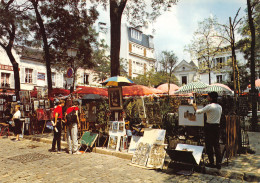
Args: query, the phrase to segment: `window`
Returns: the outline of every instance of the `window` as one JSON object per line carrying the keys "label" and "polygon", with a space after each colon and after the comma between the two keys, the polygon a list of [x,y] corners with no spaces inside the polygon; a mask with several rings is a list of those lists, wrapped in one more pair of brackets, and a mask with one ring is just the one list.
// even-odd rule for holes
{"label": "window", "polygon": [[10,79],[9,81],[10,77],[10,73],[1,73],[1,87],[5,87],[10,88]]}
{"label": "window", "polygon": [[52,86],[55,86],[55,81],[56,75],[55,77],[56,74],[55,73],[51,73],[52,81]]}
{"label": "window", "polygon": [[33,75],[33,69],[25,68],[25,83],[33,83],[32,76],[33,78],[32,73]]}
{"label": "window", "polygon": [[184,72],[185,68],[185,67],[183,67],[182,69]]}
{"label": "window", "polygon": [[226,57],[219,57],[221,58],[216,58],[216,64],[217,68],[218,68],[222,69],[224,64],[225,58]]}
{"label": "window", "polygon": [[217,83],[221,83],[223,80],[223,79],[222,75],[217,75],[216,78],[217,79]]}
{"label": "window", "polygon": [[142,39],[142,33],[137,30],[133,29],[131,29],[131,37],[137,40],[141,41]]}
{"label": "window", "polygon": [[182,76],[182,84],[187,84],[187,76]]}
{"label": "window", "polygon": [[84,84],[87,85],[89,84],[88,77],[89,79],[89,75],[85,73],[84,74]]}

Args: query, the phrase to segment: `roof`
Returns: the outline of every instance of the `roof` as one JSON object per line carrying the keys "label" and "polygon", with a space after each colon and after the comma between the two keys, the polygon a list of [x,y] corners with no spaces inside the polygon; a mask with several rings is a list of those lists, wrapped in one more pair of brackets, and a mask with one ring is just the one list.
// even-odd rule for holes
{"label": "roof", "polygon": [[198,68],[193,61],[191,61],[188,63],[187,61],[183,60],[177,65],[176,66],[174,69],[175,72],[177,69],[183,67],[181,66],[186,66],[190,67],[191,70],[195,70],[193,69],[197,70]]}
{"label": "roof", "polygon": [[21,59],[27,59],[40,62],[44,62],[43,53],[43,51],[39,49],[30,48],[26,47],[22,46],[24,47],[21,47]]}
{"label": "roof", "polygon": [[[128,35],[129,41],[133,42],[148,48],[154,48],[153,44],[151,45],[149,45],[149,37],[153,37],[152,38],[154,37],[150,35],[143,34],[142,31],[141,31],[137,29],[132,27],[128,27],[127,29],[128,31]],[[131,29],[133,29],[140,32],[142,35],[142,40],[140,41],[131,37]]]}

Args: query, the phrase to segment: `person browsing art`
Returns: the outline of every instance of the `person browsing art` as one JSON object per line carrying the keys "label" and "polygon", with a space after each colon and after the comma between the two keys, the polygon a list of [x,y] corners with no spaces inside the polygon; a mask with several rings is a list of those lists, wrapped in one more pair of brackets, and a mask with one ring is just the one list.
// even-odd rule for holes
{"label": "person browsing art", "polygon": [[[218,103],[217,101],[218,97],[218,93],[216,92],[209,92],[207,98],[210,103],[203,108],[198,110],[196,104],[192,104],[197,114],[206,113],[207,119],[206,123],[205,124],[205,141],[206,151],[208,155],[209,160],[209,164],[206,166],[213,168],[221,169],[221,156],[219,140],[220,134],[220,121],[222,113],[222,108]],[[213,148],[215,153],[216,159],[216,165],[214,165],[214,157]]]}
{"label": "person browsing art", "polygon": [[14,133],[16,136],[15,142],[16,141],[20,141],[19,136],[22,132],[21,129],[21,122],[20,120],[21,116],[20,107],[21,106],[17,105],[15,107],[15,112],[12,119],[13,120],[15,125],[14,128]]}
{"label": "person browsing art", "polygon": [[79,107],[78,109],[79,102],[77,101],[73,101],[73,105],[66,110],[65,117],[65,121],[67,128],[67,136],[68,150],[69,154],[81,154],[78,150],[78,140],[77,136],[78,132],[78,128],[80,128],[79,114]]}
{"label": "person browsing art", "polygon": [[58,129],[56,130],[54,130],[54,135],[52,143],[52,148],[50,150],[51,152],[55,152],[56,151],[55,148],[57,142],[57,149],[59,154],[61,151],[61,132],[62,128],[61,130],[62,124],[61,125],[63,117],[62,109],[65,103],[65,101],[60,99],[59,104],[54,110],[53,115],[54,121],[54,125],[52,125]]}

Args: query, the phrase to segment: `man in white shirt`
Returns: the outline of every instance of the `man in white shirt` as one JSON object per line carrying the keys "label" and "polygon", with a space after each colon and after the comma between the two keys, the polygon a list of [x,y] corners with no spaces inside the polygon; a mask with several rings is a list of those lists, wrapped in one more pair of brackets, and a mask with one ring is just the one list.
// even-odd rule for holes
{"label": "man in white shirt", "polygon": [[[207,98],[210,103],[203,108],[197,110],[197,108],[196,104],[193,104],[195,110],[197,114],[206,113],[207,117],[207,121],[205,125],[205,141],[206,151],[208,155],[209,161],[209,167],[215,167],[219,169],[221,169],[221,156],[219,140],[220,132],[220,120],[222,112],[222,108],[217,102],[218,95],[217,92],[209,92]],[[214,164],[214,155],[213,148],[214,148],[216,159],[216,167]]]}

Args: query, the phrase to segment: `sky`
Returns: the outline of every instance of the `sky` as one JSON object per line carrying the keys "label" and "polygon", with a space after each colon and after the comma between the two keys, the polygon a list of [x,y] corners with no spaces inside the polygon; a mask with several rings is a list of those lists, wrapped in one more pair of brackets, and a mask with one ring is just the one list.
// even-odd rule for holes
{"label": "sky", "polygon": [[[184,51],[185,46],[191,43],[194,31],[198,28],[198,22],[202,21],[206,18],[208,18],[211,16],[216,16],[220,24],[227,24],[229,20],[229,17],[234,18],[239,8],[241,7],[238,17],[238,19],[243,17],[247,14],[245,13],[246,5],[246,0],[179,0],[176,6],[173,6],[170,11],[163,13],[156,21],[149,25],[149,30],[155,29],[154,38],[155,51],[157,55],[162,51],[173,51],[177,55],[179,63],[183,59],[189,62],[191,61],[190,56],[188,52]],[[107,16],[101,12],[99,20],[109,23],[109,15]]]}

